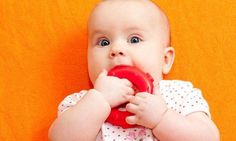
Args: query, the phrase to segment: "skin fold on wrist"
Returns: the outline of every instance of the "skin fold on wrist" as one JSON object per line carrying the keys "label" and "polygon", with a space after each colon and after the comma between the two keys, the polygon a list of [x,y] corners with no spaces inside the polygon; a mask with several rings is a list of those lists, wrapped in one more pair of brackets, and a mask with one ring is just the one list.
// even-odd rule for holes
{"label": "skin fold on wrist", "polygon": [[94,89],[90,89],[88,92],[89,95],[90,93],[100,97],[102,101],[103,100],[104,101],[104,105],[108,105],[106,106],[110,108],[108,109],[111,110],[111,106],[110,105],[101,93],[102,92],[97,91],[99,90]]}
{"label": "skin fold on wrist", "polygon": [[165,111],[162,113],[159,121],[152,129],[153,131],[158,128],[158,126],[162,121],[164,118],[166,114],[166,113],[170,110],[166,107]]}

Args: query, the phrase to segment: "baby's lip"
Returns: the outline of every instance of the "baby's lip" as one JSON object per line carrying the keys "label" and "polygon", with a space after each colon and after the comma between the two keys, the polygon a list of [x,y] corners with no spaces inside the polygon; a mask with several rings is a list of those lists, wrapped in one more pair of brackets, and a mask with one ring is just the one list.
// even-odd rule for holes
{"label": "baby's lip", "polygon": [[114,67],[121,66],[130,66],[132,65],[122,64],[117,64],[119,65],[115,65]]}
{"label": "baby's lip", "polygon": [[113,65],[108,69],[110,70],[115,67],[122,66],[131,66],[133,65],[121,64],[115,64],[117,65]]}
{"label": "baby's lip", "polygon": [[110,69],[115,67],[118,66],[134,66],[133,62],[130,60],[125,58],[121,58],[119,57],[117,58],[113,58],[115,59],[111,60],[110,65]]}

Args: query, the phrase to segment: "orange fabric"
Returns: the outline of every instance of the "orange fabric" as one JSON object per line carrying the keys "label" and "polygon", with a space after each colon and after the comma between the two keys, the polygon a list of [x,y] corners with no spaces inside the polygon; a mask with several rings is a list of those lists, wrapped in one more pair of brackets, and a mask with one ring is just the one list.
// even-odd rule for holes
{"label": "orange fabric", "polygon": [[[89,83],[86,66],[86,22],[90,11],[98,0],[78,0],[68,1],[62,0],[58,1],[42,0],[44,1],[16,0],[1,0],[0,3],[0,141],[38,141],[47,140],[47,131],[50,125],[55,118],[58,104],[66,95],[79,90],[89,88]],[[205,97],[208,101],[210,106],[213,119],[221,131],[221,141],[227,141],[236,139],[236,128],[235,124],[236,112],[235,96],[236,92],[235,88],[236,62],[235,56],[236,52],[235,46],[236,28],[236,1],[228,1],[206,0],[204,2],[196,0],[186,0],[176,1],[156,0],[169,17],[171,23],[172,33],[172,44],[176,50],[176,58],[173,70],[167,78],[170,79],[179,79],[192,81],[195,86],[202,89]]]}

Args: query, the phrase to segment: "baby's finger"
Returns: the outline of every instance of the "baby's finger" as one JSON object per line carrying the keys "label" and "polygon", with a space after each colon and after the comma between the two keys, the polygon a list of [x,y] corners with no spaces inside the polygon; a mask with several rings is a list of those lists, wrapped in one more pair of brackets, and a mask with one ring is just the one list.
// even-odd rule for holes
{"label": "baby's finger", "polygon": [[143,98],[139,97],[137,97],[136,95],[132,97],[129,99],[129,102],[133,104],[138,105],[143,102],[144,102]]}
{"label": "baby's finger", "polygon": [[150,93],[142,92],[140,92],[135,95],[136,97],[145,98],[149,95],[146,95]]}
{"label": "baby's finger", "polygon": [[129,102],[126,106],[126,110],[129,112],[130,112],[134,114],[136,114],[138,110],[138,106],[134,104],[130,103]]}
{"label": "baby's finger", "polygon": [[127,94],[130,95],[134,95],[134,90],[130,87],[125,88],[127,89]]}
{"label": "baby's finger", "polygon": [[125,84],[126,86],[131,87],[134,85],[128,80],[126,79],[121,79]]}
{"label": "baby's finger", "polygon": [[124,95],[124,98],[127,100],[124,102],[129,102],[129,100],[133,97],[135,96],[132,95]]}
{"label": "baby's finger", "polygon": [[134,125],[132,124],[137,124],[138,119],[137,118],[136,116],[130,116],[126,117],[126,122],[129,124]]}

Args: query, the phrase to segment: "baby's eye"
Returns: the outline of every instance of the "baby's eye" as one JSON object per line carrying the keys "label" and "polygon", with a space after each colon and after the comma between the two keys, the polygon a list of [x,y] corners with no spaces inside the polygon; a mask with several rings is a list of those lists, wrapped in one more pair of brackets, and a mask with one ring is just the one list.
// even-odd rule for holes
{"label": "baby's eye", "polygon": [[99,45],[102,46],[106,46],[110,44],[109,40],[105,39],[103,39],[99,41]]}
{"label": "baby's eye", "polygon": [[138,43],[142,40],[138,37],[135,36],[131,38],[129,42],[132,43]]}

